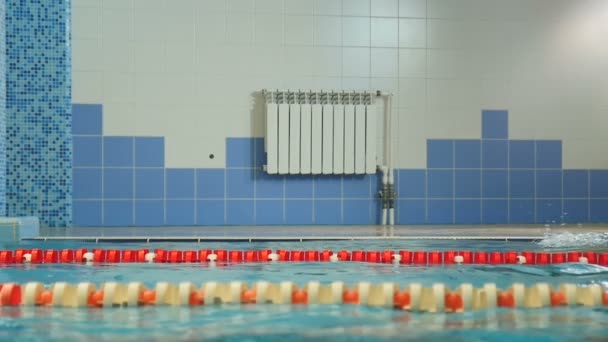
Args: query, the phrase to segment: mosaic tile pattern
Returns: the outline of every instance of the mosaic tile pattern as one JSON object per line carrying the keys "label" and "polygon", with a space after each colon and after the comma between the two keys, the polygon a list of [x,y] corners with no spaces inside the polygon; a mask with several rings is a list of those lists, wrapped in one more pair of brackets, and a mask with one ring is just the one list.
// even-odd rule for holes
{"label": "mosaic tile pattern", "polygon": [[[227,138],[226,143],[226,167],[214,169],[177,169],[164,167],[164,137],[104,136],[102,130],[102,105],[76,103],[73,108],[74,160],[74,224],[81,226],[263,225],[306,225],[371,224],[378,223],[379,202],[376,197],[379,187],[377,176],[285,176],[269,175],[260,170],[264,163],[263,138]],[[398,169],[396,180],[398,195],[396,219],[398,224],[503,224],[608,222],[608,171],[594,170],[562,170],[561,140],[508,140],[508,113],[504,111],[483,111],[482,139],[456,140],[427,140],[427,169]]]}
{"label": "mosaic tile pattern", "polygon": [[6,49],[5,24],[6,4],[4,1],[0,1],[0,216],[6,216],[6,95]]}
{"label": "mosaic tile pattern", "polygon": [[12,216],[39,216],[42,226],[69,226],[72,222],[72,156],[71,119],[71,89],[70,0],[55,1],[39,0],[7,0],[6,5],[7,87],[6,126],[7,132],[6,152],[7,172],[7,215]]}

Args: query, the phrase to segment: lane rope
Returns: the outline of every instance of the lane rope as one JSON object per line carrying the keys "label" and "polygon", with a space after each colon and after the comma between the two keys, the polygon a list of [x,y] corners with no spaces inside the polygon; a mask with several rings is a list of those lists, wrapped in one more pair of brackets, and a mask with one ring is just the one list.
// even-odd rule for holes
{"label": "lane rope", "polygon": [[169,282],[159,282],[152,288],[147,288],[140,282],[121,283],[109,282],[97,286],[89,281],[76,284],[57,282],[45,287],[41,282],[30,282],[22,285],[14,283],[0,284],[0,306],[34,306],[106,308],[113,307],[166,306],[238,305],[257,304],[295,305],[324,304],[364,305],[410,311],[435,313],[460,312],[493,309],[498,307],[532,309],[571,306],[600,307],[608,305],[608,292],[598,284],[585,285],[563,284],[554,289],[548,283],[537,283],[527,287],[521,283],[513,283],[508,289],[500,289],[493,283],[488,283],[477,289],[467,282],[452,290],[442,283],[436,283],[427,288],[418,283],[412,283],[402,287],[392,282],[373,284],[361,282],[350,287],[340,280],[325,285],[313,280],[301,287],[290,281],[275,283],[259,281],[250,285],[240,281],[233,281],[228,283],[206,282],[197,287],[191,282],[183,282],[176,284]]}
{"label": "lane rope", "polygon": [[57,250],[28,249],[0,250],[0,264],[13,264],[30,263],[34,264],[79,263],[204,263],[208,262],[225,263],[290,262],[350,262],[389,263],[403,265],[428,265],[433,266],[463,264],[487,264],[492,265],[515,264],[542,265],[568,263],[585,263],[603,266],[608,266],[608,252],[582,251],[554,252],[536,251],[508,251],[504,252],[492,251],[414,251],[400,250],[368,251],[358,250],[352,251],[342,250],[335,252],[328,250],[269,250],[227,250],[223,249],[185,250],[145,249],[129,250],[107,249],[91,249],[82,248]]}

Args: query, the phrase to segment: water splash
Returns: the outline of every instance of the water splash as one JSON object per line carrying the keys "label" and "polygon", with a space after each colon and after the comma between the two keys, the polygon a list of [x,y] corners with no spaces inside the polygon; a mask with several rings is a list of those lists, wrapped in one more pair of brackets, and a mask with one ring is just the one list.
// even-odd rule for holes
{"label": "water splash", "polygon": [[568,248],[591,247],[608,247],[608,232],[602,232],[600,233],[596,232],[574,233],[568,232],[556,233],[552,233],[550,229],[546,229],[543,239],[537,243],[544,248]]}

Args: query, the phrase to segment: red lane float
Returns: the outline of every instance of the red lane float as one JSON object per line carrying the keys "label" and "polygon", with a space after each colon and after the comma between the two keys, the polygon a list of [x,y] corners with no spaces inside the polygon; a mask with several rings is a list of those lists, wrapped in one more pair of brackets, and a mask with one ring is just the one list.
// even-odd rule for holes
{"label": "red lane float", "polygon": [[277,250],[275,255],[271,249],[243,251],[239,250],[175,250],[155,249],[152,253],[147,249],[132,250],[102,249],[95,248],[91,252],[83,248],[74,250],[66,249],[60,251],[52,250],[30,249],[4,250],[0,251],[0,264],[41,263],[121,263],[145,262],[168,263],[205,263],[211,261],[222,263],[246,263],[275,261],[300,262],[313,262],[348,261],[361,262],[426,266],[431,265],[476,264],[489,265],[512,264],[546,265],[570,262],[577,262],[608,266],[608,253],[591,251],[549,252],[524,251],[520,253],[513,251],[500,252],[496,251],[422,251],[392,250],[376,251],[372,250],[340,251],[336,253],[330,250],[291,250]]}

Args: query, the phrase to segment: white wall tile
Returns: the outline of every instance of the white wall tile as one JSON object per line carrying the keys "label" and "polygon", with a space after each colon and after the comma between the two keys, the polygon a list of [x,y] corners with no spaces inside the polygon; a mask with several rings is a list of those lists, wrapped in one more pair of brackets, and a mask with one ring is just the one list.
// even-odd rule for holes
{"label": "white wall tile", "polygon": [[[251,68],[252,75],[256,76],[253,80],[257,80],[266,82],[268,78],[280,77],[283,75],[284,57],[284,52],[282,47],[256,46],[253,50],[252,62],[255,68]],[[263,86],[270,86],[269,83]]]}
{"label": "white wall tile", "polygon": [[354,90],[371,89],[370,78],[366,77],[348,77],[343,79],[342,84],[342,89],[347,90]]}
{"label": "white wall tile", "polygon": [[473,5],[475,0],[427,0],[427,16],[430,18],[464,18],[468,16],[470,11],[475,8]]}
{"label": "white wall tile", "polygon": [[426,86],[427,80],[423,78],[403,78],[399,80],[399,98],[398,105],[401,107],[405,107],[426,108]]}
{"label": "white wall tile", "polygon": [[149,104],[168,104],[168,99],[165,94],[167,83],[167,77],[165,73],[135,73],[135,101],[137,105],[146,103]]}
{"label": "white wall tile", "polygon": [[166,44],[165,59],[164,65],[168,73],[181,72],[192,72],[195,68],[195,51],[193,43],[173,43],[171,42]]}
{"label": "white wall tile", "polygon": [[252,13],[238,12],[228,12],[226,18],[226,41],[233,43],[253,43],[254,21],[254,16]]}
{"label": "white wall tile", "polygon": [[132,12],[128,10],[104,9],[102,12],[102,39],[105,41],[109,41],[113,42],[118,41],[128,41],[133,39],[133,27]]}
{"label": "white wall tile", "polygon": [[476,57],[473,52],[461,50],[453,50],[431,49],[428,52],[428,77],[435,78],[470,78],[474,70]]}
{"label": "white wall tile", "polygon": [[314,0],[314,11],[315,15],[342,15],[342,0]]}
{"label": "white wall tile", "polygon": [[473,32],[469,23],[464,21],[456,20],[438,20],[435,19],[427,21],[427,43],[429,48],[462,48],[471,46],[473,42],[472,40]]}
{"label": "white wall tile", "polygon": [[137,118],[135,114],[135,105],[132,103],[128,103],[104,101],[103,108],[103,129],[104,135],[115,136],[132,136],[136,130],[137,123]]}
{"label": "white wall tile", "polygon": [[78,1],[73,1],[71,2],[72,8],[81,7],[91,7],[98,8],[102,6],[102,2],[97,0],[76,0]]}
{"label": "white wall tile", "polygon": [[129,102],[133,101],[134,95],[134,73],[116,72],[103,72],[103,93],[104,103],[109,102]]}
{"label": "white wall tile", "polygon": [[481,84],[479,80],[456,79],[452,80],[436,79],[429,79],[427,82],[427,108],[431,109],[452,108],[461,108],[468,109],[472,112],[479,114],[480,102]]}
{"label": "white wall tile", "polygon": [[134,12],[134,37],[135,41],[150,41],[152,42],[165,39],[166,35],[166,20],[162,9],[146,10],[142,9]]}
{"label": "white wall tile", "polygon": [[348,16],[370,16],[370,0],[343,0],[342,7],[343,11],[343,15]]}
{"label": "white wall tile", "polygon": [[[103,8],[114,9],[129,9],[133,8],[133,0],[102,0],[101,3]],[[99,0],[95,1],[99,2]]]}
{"label": "white wall tile", "polygon": [[285,13],[289,14],[312,15],[313,13],[313,0],[285,0]]}
{"label": "white wall tile", "polygon": [[579,169],[583,168],[587,169],[606,169],[606,165],[608,165],[608,154],[605,153],[608,148],[608,143],[604,140],[565,140],[562,145],[563,155],[563,169]]}
{"label": "white wall tile", "polygon": [[407,18],[426,18],[426,0],[399,0],[399,16]]}
{"label": "white wall tile", "polygon": [[287,75],[306,76],[311,76],[313,72],[314,51],[312,47],[304,47],[293,46],[289,47],[286,47],[284,51],[285,61],[284,71]]}
{"label": "white wall tile", "polygon": [[469,108],[427,108],[426,125],[425,129],[426,137],[431,139],[436,138],[471,139],[478,139],[481,135],[480,110],[472,110]]}
{"label": "white wall tile", "polygon": [[285,18],[285,43],[289,45],[312,45],[313,39],[313,16],[286,15]]}
{"label": "white wall tile", "polygon": [[167,99],[163,102],[181,105],[194,105],[196,102],[196,76],[191,73],[172,73],[165,78],[165,92],[163,96]]}
{"label": "white wall tile", "polygon": [[97,71],[92,72],[90,71],[74,71],[72,73],[72,98],[74,103],[101,103],[103,98],[102,73]]}
{"label": "white wall tile", "polygon": [[102,48],[99,40],[91,39],[72,39],[72,60],[73,58],[72,66],[73,70],[84,71],[93,71],[101,69],[102,57]]}
{"label": "white wall tile", "polygon": [[399,49],[399,77],[408,77],[421,78],[426,77],[427,59],[427,50],[421,49]]}
{"label": "white wall tile", "polygon": [[369,46],[370,42],[370,30],[371,32],[370,19],[368,18],[346,17],[342,19],[343,27],[343,46]]}
{"label": "white wall tile", "polygon": [[226,9],[230,11],[253,11],[254,9],[254,0],[226,0]]}
{"label": "white wall tile", "polygon": [[255,0],[255,7],[256,11],[263,12],[279,13],[283,13],[284,9],[284,1],[282,0]]}
{"label": "white wall tile", "polygon": [[132,0],[133,4],[133,8],[139,11],[140,10],[161,10],[165,8],[165,1],[161,0]]}
{"label": "white wall tile", "polygon": [[398,20],[390,18],[371,18],[371,42],[372,46],[377,47],[398,47],[398,35],[399,31],[398,24]]}
{"label": "white wall tile", "polygon": [[195,26],[195,14],[192,12],[188,13],[182,14],[166,14],[164,20],[165,20],[166,28],[165,36],[167,41],[176,42],[188,42],[192,44],[194,40]]}
{"label": "white wall tile", "polygon": [[396,113],[398,124],[400,134],[395,135],[398,141],[395,151],[395,160],[397,168],[426,168],[426,140],[427,138],[425,130],[426,124],[426,110],[423,108],[400,108]]}
{"label": "white wall tile", "polygon": [[135,71],[140,72],[163,72],[165,69],[165,46],[166,45],[152,42],[138,42],[134,44],[134,61]]}
{"label": "white wall tile", "polygon": [[371,16],[380,17],[398,17],[398,0],[371,0]]}
{"label": "white wall tile", "polygon": [[196,43],[197,45],[202,44],[223,42],[226,38],[226,15],[217,15],[206,13],[207,14],[195,16],[195,29]]}
{"label": "white wall tile", "polygon": [[72,10],[72,39],[95,39],[99,38],[101,25],[100,23],[101,13],[99,9],[94,7],[74,7]]}
{"label": "white wall tile", "polygon": [[284,38],[283,33],[283,17],[275,14],[261,13],[257,13],[255,16],[255,44],[274,45],[283,45]]}
{"label": "white wall tile", "polygon": [[370,48],[343,48],[343,76],[348,77],[369,77],[370,73]]}
{"label": "white wall tile", "polygon": [[426,47],[426,20],[422,19],[399,19],[399,47],[416,48],[422,48]]}
{"label": "white wall tile", "polygon": [[341,46],[342,42],[342,18],[335,16],[315,16],[314,19],[314,44],[318,45]]}
{"label": "white wall tile", "polygon": [[342,49],[338,47],[316,47],[313,51],[314,60],[313,63],[313,75],[321,77],[337,77],[341,76],[342,72]]}
{"label": "white wall tile", "polygon": [[[195,4],[195,9],[198,14],[208,13],[210,11],[225,11],[226,9],[226,0],[205,0],[203,1],[195,1],[194,6]],[[262,0],[257,0],[260,1]]]}
{"label": "white wall tile", "polygon": [[399,77],[398,65],[399,61],[398,54],[398,49],[382,48],[371,48],[371,77],[390,77],[395,78]]}
{"label": "white wall tile", "polygon": [[103,40],[101,54],[102,63],[98,66],[103,70],[108,71],[134,71],[134,45],[132,42],[116,40],[118,41],[111,41]]}

